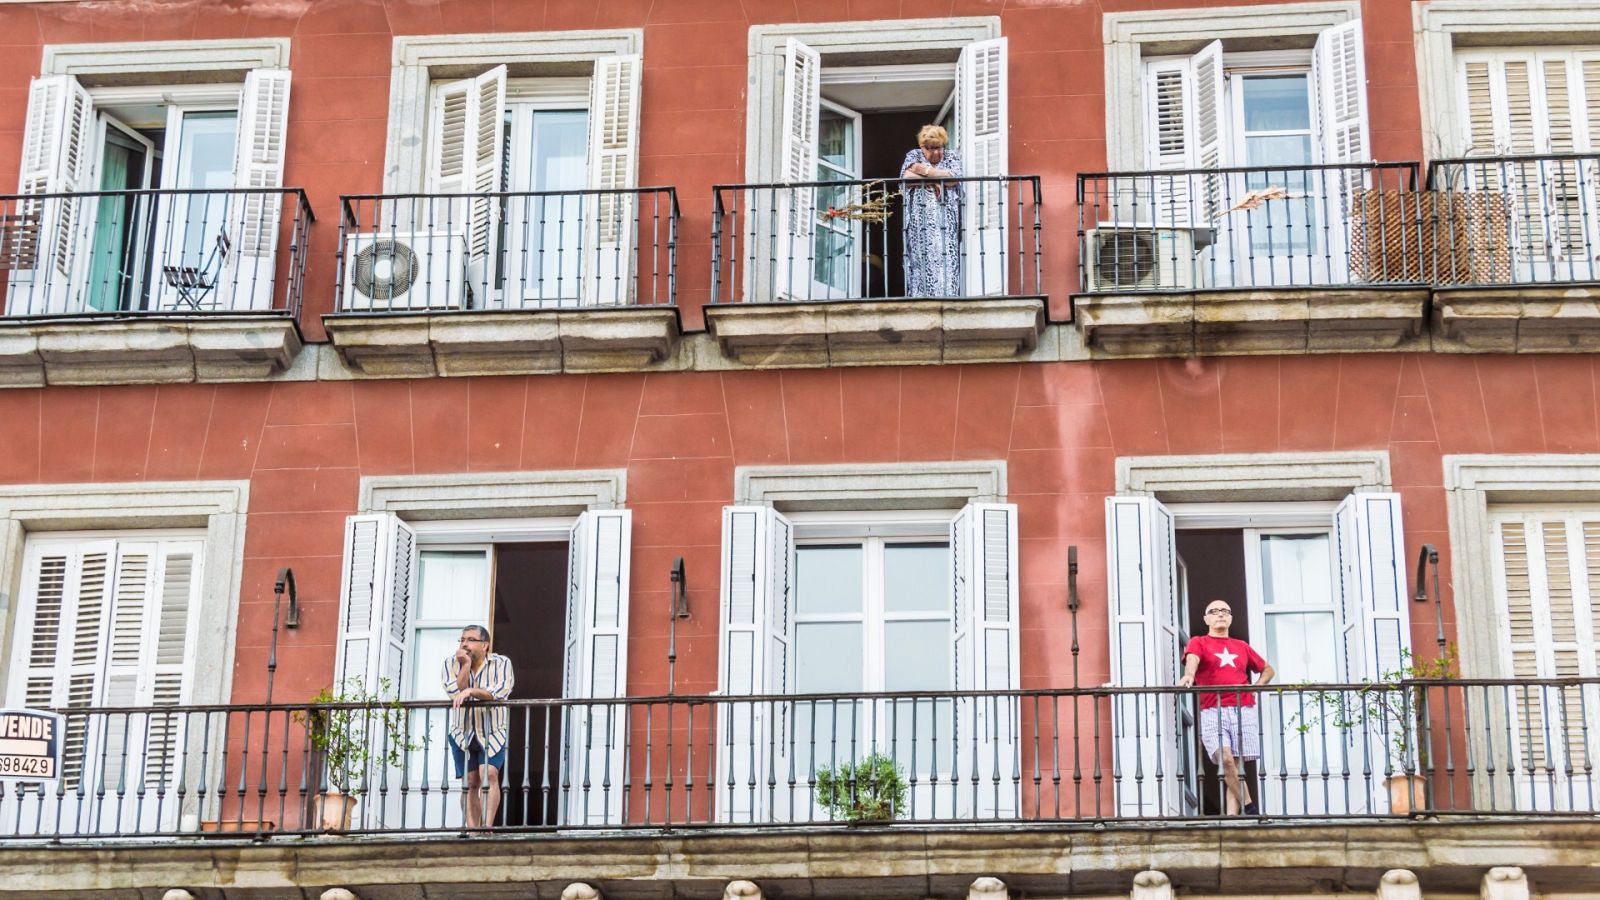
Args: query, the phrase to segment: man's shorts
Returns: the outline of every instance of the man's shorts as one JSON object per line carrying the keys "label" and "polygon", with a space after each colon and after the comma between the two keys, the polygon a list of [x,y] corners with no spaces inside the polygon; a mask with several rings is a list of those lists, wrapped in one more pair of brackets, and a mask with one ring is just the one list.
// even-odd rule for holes
{"label": "man's shorts", "polygon": [[1200,710],[1200,729],[1202,743],[1209,758],[1215,763],[1219,762],[1220,750],[1226,746],[1237,760],[1255,760],[1260,758],[1260,734],[1258,709],[1254,706],[1222,706]]}
{"label": "man's shorts", "polygon": [[464,750],[457,743],[452,734],[448,740],[450,749],[454,762],[455,774],[458,779],[464,777],[470,760],[471,770],[475,772],[482,765],[493,766],[497,772],[504,773],[507,751],[504,746],[496,755],[485,758],[483,746],[475,736],[468,739],[468,750]]}

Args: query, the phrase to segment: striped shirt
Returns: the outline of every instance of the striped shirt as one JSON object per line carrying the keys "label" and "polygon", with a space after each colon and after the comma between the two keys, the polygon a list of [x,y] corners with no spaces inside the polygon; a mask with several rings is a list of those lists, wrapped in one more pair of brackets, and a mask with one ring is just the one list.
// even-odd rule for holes
{"label": "striped shirt", "polygon": [[[506,747],[509,728],[509,709],[502,705],[488,706],[486,701],[468,701],[452,713],[449,733],[459,747],[468,749],[473,738],[482,746],[486,756],[494,756]],[[498,701],[508,698],[515,684],[512,663],[503,655],[490,653],[481,668],[471,674],[468,684],[486,691]],[[447,696],[453,700],[459,691],[458,680],[461,665],[453,655],[445,660],[443,668],[443,685]]]}

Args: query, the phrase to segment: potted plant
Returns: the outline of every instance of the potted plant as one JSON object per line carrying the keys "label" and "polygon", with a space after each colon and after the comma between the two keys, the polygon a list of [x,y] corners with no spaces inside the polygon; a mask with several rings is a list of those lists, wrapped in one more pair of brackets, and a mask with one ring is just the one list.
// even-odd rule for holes
{"label": "potted plant", "polygon": [[851,823],[874,823],[890,821],[905,814],[907,787],[902,769],[892,758],[875,752],[853,764],[842,762],[835,766],[822,768],[816,774],[816,794],[819,803],[835,817]]}
{"label": "potted plant", "polygon": [[325,785],[318,798],[316,817],[326,831],[348,830],[357,800],[370,789],[369,778],[379,778],[402,764],[403,754],[418,748],[408,736],[405,711],[391,689],[389,679],[380,679],[376,693],[365,689],[360,678],[350,678],[337,689],[325,688],[312,698],[310,708],[295,717],[309,728],[311,745],[321,774],[318,782]]}
{"label": "potted plant", "polygon": [[1303,735],[1324,720],[1345,734],[1373,733],[1384,740],[1386,749],[1385,781],[1392,815],[1410,815],[1423,800],[1427,786],[1424,774],[1430,767],[1427,740],[1427,687],[1415,681],[1455,678],[1455,648],[1450,646],[1439,659],[1421,660],[1408,649],[1402,648],[1399,667],[1382,673],[1377,680],[1367,680],[1354,691],[1319,691],[1311,696],[1318,711],[1296,716],[1290,721],[1297,732]]}

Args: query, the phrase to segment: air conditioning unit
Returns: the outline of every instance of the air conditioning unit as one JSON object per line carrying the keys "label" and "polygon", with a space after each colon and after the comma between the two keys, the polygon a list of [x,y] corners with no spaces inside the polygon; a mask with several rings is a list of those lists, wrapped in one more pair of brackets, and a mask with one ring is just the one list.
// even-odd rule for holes
{"label": "air conditioning unit", "polygon": [[1105,223],[1087,232],[1085,249],[1086,291],[1091,293],[1144,290],[1180,290],[1193,289],[1197,250],[1211,241],[1205,240],[1197,246],[1197,231],[1205,231],[1208,239],[1210,230],[1129,223]]}
{"label": "air conditioning unit", "polygon": [[347,238],[344,259],[344,310],[397,310],[462,309],[471,298],[467,278],[465,238],[463,234],[443,232],[357,233]]}

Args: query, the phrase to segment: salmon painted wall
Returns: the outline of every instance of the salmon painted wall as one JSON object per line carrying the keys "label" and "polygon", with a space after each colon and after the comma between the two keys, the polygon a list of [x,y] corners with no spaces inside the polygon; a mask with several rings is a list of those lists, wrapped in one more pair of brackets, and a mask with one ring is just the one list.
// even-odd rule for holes
{"label": "salmon painted wall", "polygon": [[[754,24],[997,14],[1010,41],[1011,171],[1042,176],[1045,195],[1046,287],[1061,318],[1076,281],[1075,175],[1106,168],[1102,12],[1221,5],[1213,0],[569,0],[102,0],[43,4],[0,4],[0,174],[18,171],[28,79],[38,73],[41,44],[271,36],[291,38],[292,91],[285,184],[304,187],[320,220],[312,234],[303,327],[309,340],[321,340],[320,315],[333,309],[339,195],[381,191],[393,36],[398,35],[617,28],[644,28],[640,184],[676,186],[683,209],[678,281],[686,328],[701,328],[699,308],[709,295],[712,184],[743,181],[748,29]],[[1363,0],[1374,159],[1417,160],[1422,147],[1409,2],[1402,0]],[[1271,5],[1275,0],[1227,0],[1227,5]],[[0,190],[12,190],[9,176],[0,176]]]}
{"label": "salmon painted wall", "polygon": [[[1596,399],[1600,367],[1589,357],[1494,357],[1427,354],[647,375],[61,389],[0,392],[0,484],[231,478],[251,481],[234,692],[240,701],[260,698],[270,626],[273,576],[280,565],[294,566],[305,611],[303,627],[282,635],[278,698],[306,697],[332,679],[343,519],[355,509],[363,475],[626,466],[628,505],[634,512],[629,687],[636,696],[664,690],[669,565],[677,554],[685,556],[693,618],[681,625],[677,690],[689,694],[715,688],[721,506],[731,501],[736,465],[1004,458],[1011,499],[1020,505],[1022,668],[1025,687],[1070,684],[1069,621],[1064,607],[1066,547],[1079,546],[1084,610],[1080,623],[1085,677],[1098,684],[1106,670],[1104,497],[1114,489],[1114,459],[1131,454],[1387,449],[1404,506],[1408,558],[1425,541],[1449,553],[1440,456],[1452,453],[1600,452]],[[1432,624],[1421,615],[1414,625],[1418,646],[1431,646]]]}

